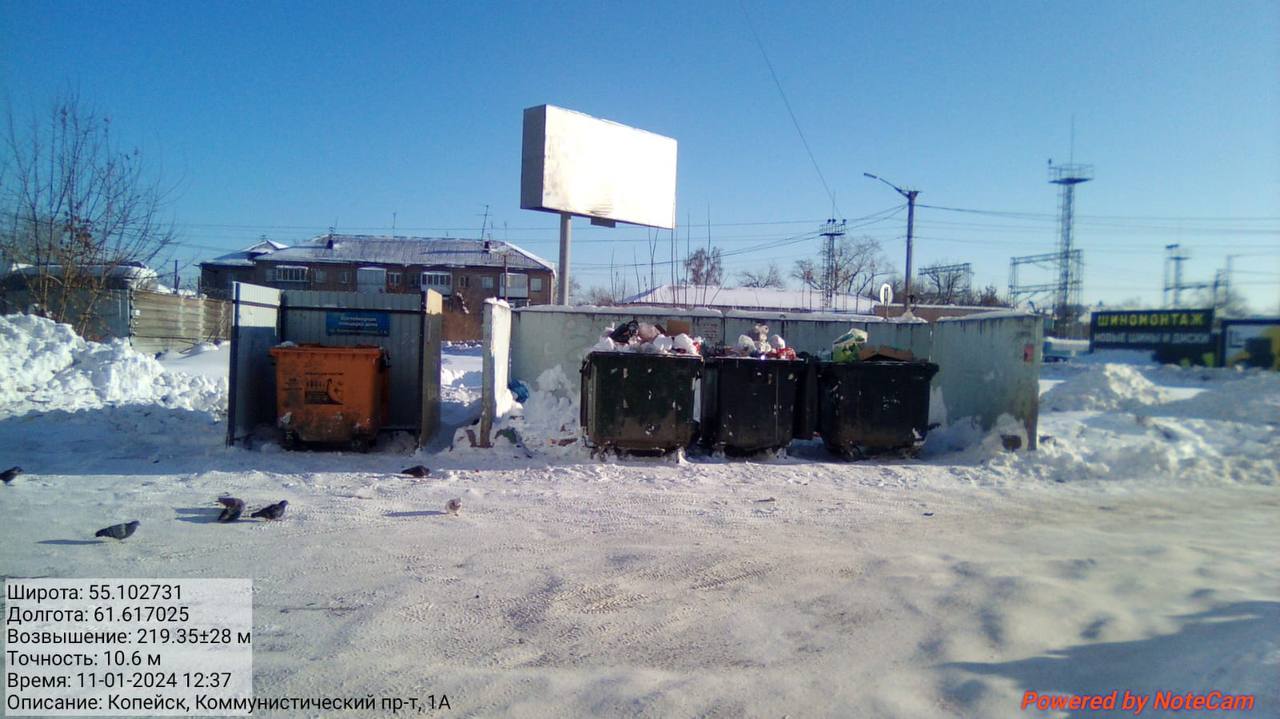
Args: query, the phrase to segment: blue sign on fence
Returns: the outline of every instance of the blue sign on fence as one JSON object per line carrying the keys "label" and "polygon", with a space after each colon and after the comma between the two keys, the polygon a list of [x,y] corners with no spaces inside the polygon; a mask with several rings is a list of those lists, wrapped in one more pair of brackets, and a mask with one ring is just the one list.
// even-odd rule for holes
{"label": "blue sign on fence", "polygon": [[390,320],[388,313],[375,311],[331,311],[326,313],[326,335],[352,335],[375,336],[389,336]]}

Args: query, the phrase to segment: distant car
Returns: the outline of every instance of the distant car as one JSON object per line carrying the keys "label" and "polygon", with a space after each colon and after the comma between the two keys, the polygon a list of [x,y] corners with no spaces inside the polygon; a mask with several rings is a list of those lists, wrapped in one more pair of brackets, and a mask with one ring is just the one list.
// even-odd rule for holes
{"label": "distant car", "polygon": [[1075,340],[1055,338],[1046,338],[1044,342],[1042,356],[1044,362],[1065,362],[1079,355],[1090,352],[1090,344],[1088,340]]}

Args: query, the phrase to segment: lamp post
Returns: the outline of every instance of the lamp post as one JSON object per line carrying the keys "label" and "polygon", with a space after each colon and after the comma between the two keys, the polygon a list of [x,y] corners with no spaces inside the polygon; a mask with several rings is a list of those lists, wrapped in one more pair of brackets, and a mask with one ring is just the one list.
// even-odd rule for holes
{"label": "lamp post", "polygon": [[905,190],[882,178],[864,171],[864,176],[872,179],[879,180],[907,199],[908,203],[908,214],[906,244],[906,264],[904,280],[904,310],[903,317],[911,318],[911,286],[914,208],[918,190]]}

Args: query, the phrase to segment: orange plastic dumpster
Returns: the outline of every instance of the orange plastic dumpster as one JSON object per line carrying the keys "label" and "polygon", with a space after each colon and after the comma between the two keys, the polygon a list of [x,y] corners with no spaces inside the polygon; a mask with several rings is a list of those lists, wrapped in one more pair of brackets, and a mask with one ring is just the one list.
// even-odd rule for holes
{"label": "orange plastic dumpster", "polygon": [[277,394],[277,426],[284,432],[284,447],[296,448],[303,442],[343,444],[359,451],[367,451],[387,418],[388,402],[388,359],[384,349],[374,346],[329,346],[304,344],[275,346],[269,351],[276,364]]}

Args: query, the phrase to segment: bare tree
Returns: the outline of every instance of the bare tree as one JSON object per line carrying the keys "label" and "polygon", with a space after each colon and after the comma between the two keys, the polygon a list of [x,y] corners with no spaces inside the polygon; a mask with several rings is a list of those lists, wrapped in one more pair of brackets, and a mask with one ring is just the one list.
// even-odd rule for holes
{"label": "bare tree", "polygon": [[610,306],[618,304],[617,297],[608,288],[597,286],[588,288],[583,292],[576,294],[574,304],[579,305]]}
{"label": "bare tree", "polygon": [[70,323],[84,334],[108,288],[125,273],[141,274],[173,241],[173,230],[159,216],[168,194],[157,181],[149,180],[139,150],[122,151],[113,146],[110,119],[84,106],[75,92],[55,100],[47,114],[36,114],[22,127],[10,109],[4,141],[11,160],[0,171],[0,246],[13,263],[24,266],[16,276],[9,277],[49,318]]}
{"label": "bare tree", "polygon": [[1005,307],[1010,306],[1008,302],[1000,297],[998,289],[995,285],[989,284],[970,302],[966,302],[966,304],[974,304],[985,307]]}
{"label": "bare tree", "polygon": [[709,251],[703,248],[699,248],[687,256],[684,265],[688,273],[688,280],[690,284],[698,286],[715,285],[720,284],[723,278],[723,268],[720,248],[713,248]]}
{"label": "bare tree", "polygon": [[920,268],[917,278],[918,282],[918,293],[924,303],[955,304],[967,303],[971,298],[971,282],[967,264],[946,262]]}
{"label": "bare tree", "polygon": [[893,271],[892,265],[886,258],[878,241],[870,237],[849,238],[845,237],[836,245],[834,262],[835,270],[833,279],[825,277],[823,262],[808,259],[796,260],[790,275],[801,282],[804,286],[817,291],[824,291],[830,283],[834,292],[868,297]]}
{"label": "bare tree", "polygon": [[1217,317],[1233,318],[1246,317],[1252,313],[1247,300],[1237,289],[1226,286],[1227,287],[1207,288],[1194,294],[1196,305],[1214,307]]}
{"label": "bare tree", "polygon": [[754,288],[783,288],[785,284],[777,263],[770,263],[768,269],[762,272],[749,270],[739,273],[740,286]]}

